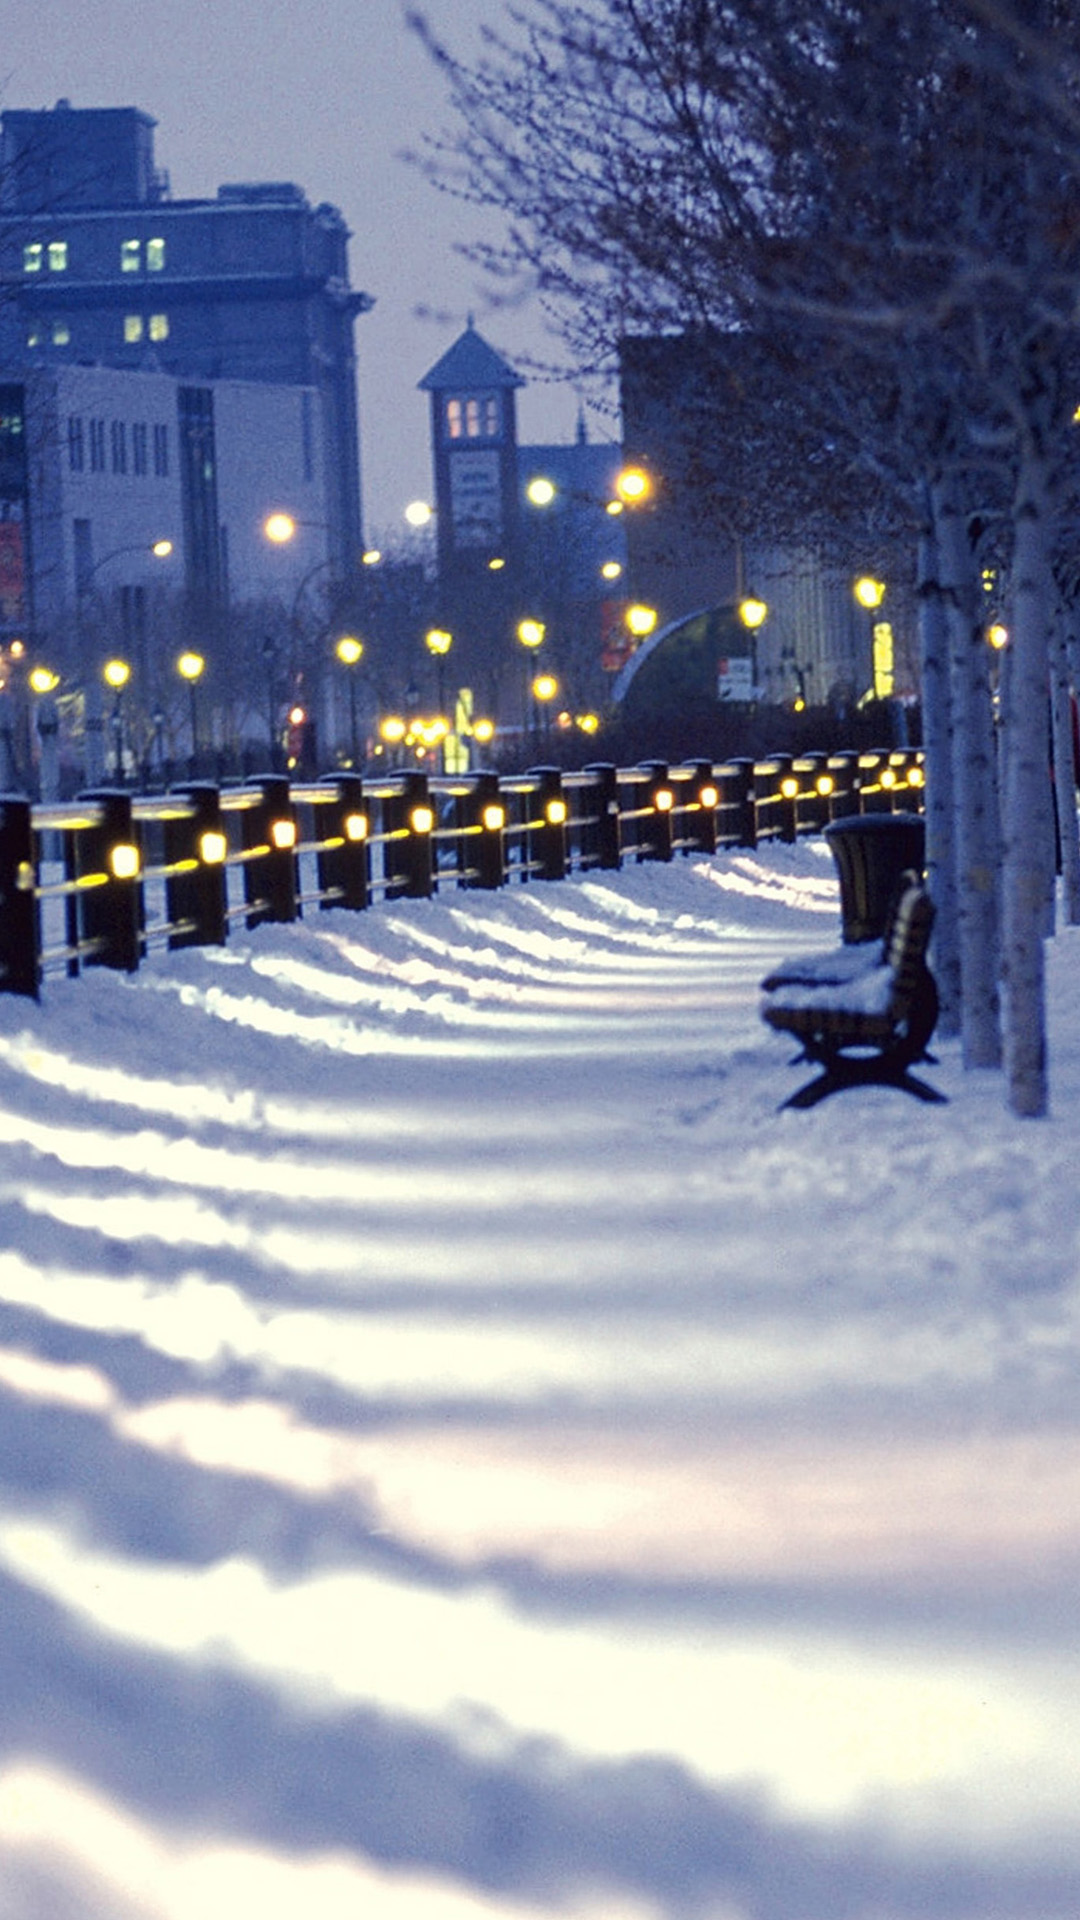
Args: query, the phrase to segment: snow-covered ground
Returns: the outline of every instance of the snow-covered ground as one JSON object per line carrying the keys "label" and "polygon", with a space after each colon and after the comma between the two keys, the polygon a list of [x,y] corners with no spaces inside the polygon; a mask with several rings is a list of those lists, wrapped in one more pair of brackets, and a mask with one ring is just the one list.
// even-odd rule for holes
{"label": "snow-covered ground", "polygon": [[952,1042],[926,1071],[949,1105],[863,1088],[806,1113],[776,1110],[805,1072],[759,1020],[757,982],[784,955],[836,943],[840,919],[828,850],[813,842],[263,928],[218,951],[152,957],[137,976],[49,981],[42,1005],[0,996],[0,1920],[682,1920],[1075,1920],[1079,1911],[1080,1575],[1080,934],[1063,930],[1050,946],[1053,1115],[1046,1123],[1010,1120],[997,1075],[964,1076]]}

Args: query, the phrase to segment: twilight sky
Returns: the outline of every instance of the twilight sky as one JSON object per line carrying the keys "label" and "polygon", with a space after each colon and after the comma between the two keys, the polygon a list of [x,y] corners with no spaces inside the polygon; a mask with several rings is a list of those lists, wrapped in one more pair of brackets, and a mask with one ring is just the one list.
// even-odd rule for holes
{"label": "twilight sky", "polygon": [[[328,199],[342,209],[353,233],[350,251],[353,284],[375,295],[377,306],[357,323],[366,535],[386,539],[410,499],[430,493],[426,400],[415,384],[456,336],[471,309],[487,338],[516,363],[529,354],[554,361],[560,352],[536,309],[488,314],[479,272],[453,254],[453,243],[476,235],[478,214],[431,187],[399,155],[451,121],[440,81],[403,22],[404,0],[217,0],[212,5],[177,6],[176,0],[6,0],[0,73],[0,102],[4,107],[47,108],[64,96],[76,107],[135,105],[157,119],[156,161],[169,171],[174,198],[212,197],[221,181],[292,180],[304,188],[313,204]],[[521,397],[520,434],[525,442],[572,438],[578,399],[570,383],[534,379]],[[499,20],[504,0],[423,0],[428,17],[456,48],[471,44],[479,22]],[[612,437],[603,422],[591,426],[595,438]]]}

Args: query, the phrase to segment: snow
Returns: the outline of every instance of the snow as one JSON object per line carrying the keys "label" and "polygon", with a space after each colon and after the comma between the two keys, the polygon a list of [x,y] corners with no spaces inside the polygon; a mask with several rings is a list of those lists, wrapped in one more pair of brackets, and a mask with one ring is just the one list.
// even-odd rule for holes
{"label": "snow", "polygon": [[1080,1288],[1080,933],[1063,928],[1048,949],[1053,1113],[1044,1123],[1009,1118],[997,1074],[964,1075],[952,1041],[922,1073],[950,1097],[930,1107],[884,1087],[852,1089],[808,1113],[777,1110],[809,1071],[759,1018],[759,983],[785,956],[835,949],[840,911],[828,848],[812,842],[311,918],[234,936],[228,949],[151,956],[138,974],[48,980],[41,1005],[0,996],[0,1589],[0,1913],[4,1920],[356,1920],[908,1920],[1074,1920],[1080,1904],[1077,1824]]}

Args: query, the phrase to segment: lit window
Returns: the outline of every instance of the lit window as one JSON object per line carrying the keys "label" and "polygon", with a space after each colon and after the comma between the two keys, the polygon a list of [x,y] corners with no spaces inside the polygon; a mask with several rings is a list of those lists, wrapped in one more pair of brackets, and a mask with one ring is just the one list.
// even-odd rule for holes
{"label": "lit window", "polygon": [[75,472],[82,472],[84,468],[84,444],[83,421],[81,416],[73,415],[68,418],[68,441],[70,469]]}
{"label": "lit window", "polygon": [[42,270],[44,255],[44,250],[41,243],[29,243],[23,247],[23,269],[25,273],[36,273]]}
{"label": "lit window", "polygon": [[446,413],[448,434],[451,439],[461,438],[463,429],[461,400],[457,399],[448,400]]}
{"label": "lit window", "polygon": [[169,320],[167,314],[150,314],[149,321],[149,337],[151,341],[163,341],[169,337]]}
{"label": "lit window", "polygon": [[146,242],[146,267],[149,272],[164,271],[166,246],[165,239],[160,237],[153,237]]}
{"label": "lit window", "polygon": [[26,338],[26,343],[29,348],[36,348],[42,344],[42,331],[39,323],[34,322],[29,327]]}
{"label": "lit window", "polygon": [[498,401],[496,395],[488,395],[485,400],[484,406],[485,418],[485,434],[490,437],[497,435],[499,429],[498,408]]}
{"label": "lit window", "polygon": [[52,343],[56,346],[65,346],[71,343],[71,332],[69,324],[62,320],[52,322]]}
{"label": "lit window", "polygon": [[139,342],[143,338],[144,326],[142,315],[130,314],[125,316],[123,330],[125,343],[132,344]]}
{"label": "lit window", "polygon": [[50,272],[63,272],[67,270],[68,264],[68,243],[64,241],[55,241],[48,244],[48,264]]}
{"label": "lit window", "polygon": [[479,437],[481,432],[479,402],[476,398],[469,398],[466,403],[466,429],[467,437],[472,438]]}
{"label": "lit window", "polygon": [[121,242],[121,271],[127,273],[140,271],[142,262],[142,249],[140,239],[128,239]]}

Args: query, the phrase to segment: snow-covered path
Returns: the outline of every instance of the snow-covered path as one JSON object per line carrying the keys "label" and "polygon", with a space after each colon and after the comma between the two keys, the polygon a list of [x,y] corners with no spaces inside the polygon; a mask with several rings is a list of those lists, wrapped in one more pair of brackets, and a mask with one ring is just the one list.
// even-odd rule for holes
{"label": "snow-covered path", "polygon": [[261,929],[222,951],[155,958],[135,977],[48,983],[42,1006],[0,998],[0,1594],[0,1920],[215,1920],[240,1913],[399,1920],[675,1920],[907,1920],[1076,1920],[1080,1887],[1075,1811],[1080,1688],[1074,1597],[1080,1561],[1080,1206],[1080,935],[1063,931],[1051,946],[1054,1115],[1046,1124],[1009,1121],[996,1076],[963,1076],[951,1045],[928,1073],[951,1099],[935,1109],[877,1088],[851,1092],[806,1115],[775,1111],[799,1077],[757,1016],[757,980],[783,954],[836,941],[839,915],[827,850],[812,843]]}

